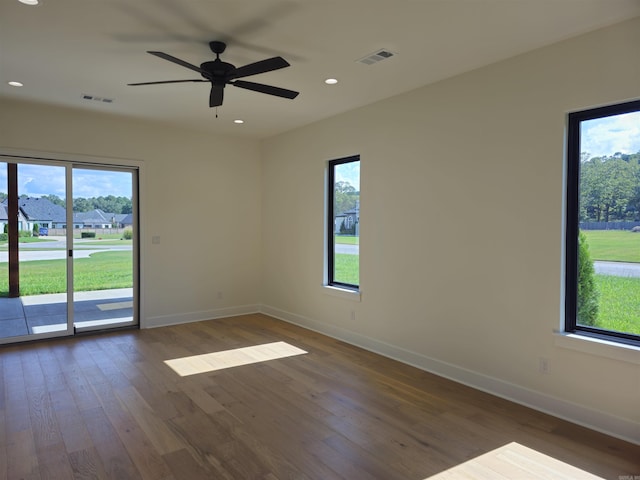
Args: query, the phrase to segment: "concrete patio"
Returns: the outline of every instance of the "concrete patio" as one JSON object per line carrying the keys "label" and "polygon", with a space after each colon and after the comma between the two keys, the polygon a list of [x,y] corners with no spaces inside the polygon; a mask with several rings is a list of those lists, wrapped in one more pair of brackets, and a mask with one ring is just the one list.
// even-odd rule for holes
{"label": "concrete patio", "polygon": [[[43,295],[24,296],[17,298],[0,297],[0,338],[5,338],[52,332],[66,329],[67,315],[67,294],[49,294]],[[133,317],[133,288],[128,288],[120,289],[80,292],[75,292],[73,305],[74,325],[79,328],[104,326],[130,321]]]}

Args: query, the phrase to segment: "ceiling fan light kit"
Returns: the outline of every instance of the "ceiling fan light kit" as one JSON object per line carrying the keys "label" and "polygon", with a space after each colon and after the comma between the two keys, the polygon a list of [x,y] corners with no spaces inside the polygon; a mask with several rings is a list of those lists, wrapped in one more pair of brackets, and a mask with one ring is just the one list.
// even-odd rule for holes
{"label": "ceiling fan light kit", "polygon": [[172,80],[132,83],[127,85],[132,86],[175,83],[200,82],[211,82],[211,88],[209,102],[209,107],[217,107],[222,105],[224,96],[224,88],[229,85],[283,98],[293,99],[297,97],[299,92],[269,85],[247,81],[238,79],[284,68],[291,66],[286,60],[279,56],[266,59],[237,68],[233,64],[221,61],[220,56],[226,49],[226,43],[219,41],[211,41],[208,46],[216,56],[215,60],[202,63],[199,67],[163,52],[155,51],[148,51],[148,53],[199,73],[204,78],[200,79]]}

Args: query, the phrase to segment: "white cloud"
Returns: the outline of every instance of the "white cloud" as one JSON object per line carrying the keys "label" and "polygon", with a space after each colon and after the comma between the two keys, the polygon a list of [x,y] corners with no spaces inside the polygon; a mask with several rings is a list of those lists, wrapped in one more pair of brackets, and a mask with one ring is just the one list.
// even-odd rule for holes
{"label": "white cloud", "polygon": [[636,153],[640,152],[640,112],[633,112],[631,113],[585,121],[581,125],[581,152],[587,152],[592,156],[599,156],[612,155],[618,152],[628,154]]}
{"label": "white cloud", "polygon": [[[74,198],[82,197],[87,198],[112,195],[132,198],[132,174],[125,172],[119,172],[103,170],[73,169],[74,190],[72,194]],[[39,197],[52,194],[62,198],[66,198],[66,177],[65,168],[61,166],[26,164],[18,164],[18,195],[27,195],[33,197]],[[0,192],[7,193],[7,164],[0,162]]]}

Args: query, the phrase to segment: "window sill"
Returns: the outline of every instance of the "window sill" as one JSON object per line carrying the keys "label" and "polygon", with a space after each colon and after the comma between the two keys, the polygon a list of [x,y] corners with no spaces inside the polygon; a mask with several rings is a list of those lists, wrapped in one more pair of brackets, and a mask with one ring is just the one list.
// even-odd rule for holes
{"label": "window sill", "polygon": [[640,365],[640,347],[615,342],[573,333],[568,333],[556,332],[555,341],[555,345],[561,347],[589,354],[634,364]]}
{"label": "window sill", "polygon": [[354,301],[359,302],[361,301],[361,295],[360,291],[353,290],[345,288],[342,288],[330,285],[323,285],[323,289],[325,294],[332,296]]}

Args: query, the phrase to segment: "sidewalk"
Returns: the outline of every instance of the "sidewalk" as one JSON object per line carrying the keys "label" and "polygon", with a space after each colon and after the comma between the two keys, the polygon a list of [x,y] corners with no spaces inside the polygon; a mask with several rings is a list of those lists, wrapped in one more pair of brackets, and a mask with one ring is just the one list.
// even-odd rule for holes
{"label": "sidewalk", "polygon": [[[66,329],[67,317],[67,293],[57,294],[37,295],[14,298],[8,298],[0,297],[0,338],[4,338],[57,331]],[[74,325],[78,327],[84,327],[105,325],[127,321],[133,319],[133,290],[129,288],[74,293],[73,305]]]}

